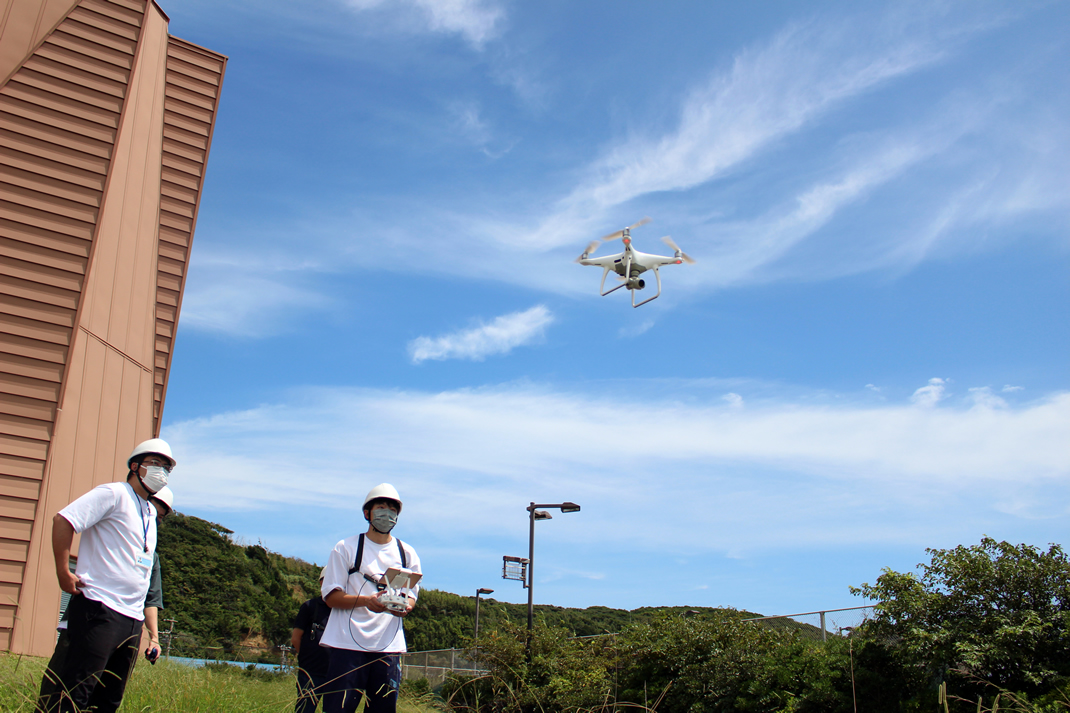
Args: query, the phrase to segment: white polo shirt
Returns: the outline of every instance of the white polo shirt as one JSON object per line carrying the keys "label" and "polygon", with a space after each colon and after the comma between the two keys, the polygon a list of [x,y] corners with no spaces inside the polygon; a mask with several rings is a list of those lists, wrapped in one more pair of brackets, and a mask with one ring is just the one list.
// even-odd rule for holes
{"label": "white polo shirt", "polygon": [[[351,609],[333,608],[320,644],[328,647],[370,652],[402,653],[407,650],[401,618],[387,612],[375,613],[364,606]],[[380,545],[365,537],[360,570],[351,575],[347,572],[354,565],[359,535],[339,541],[329,556],[321,591],[324,598],[334,590],[339,589],[350,595],[375,595],[378,589],[364,577],[365,573],[378,581],[390,567],[402,567],[398,539],[391,537],[387,544]],[[420,560],[414,549],[403,542],[405,549],[408,570],[421,573]],[[418,586],[406,592],[415,599],[420,591]]]}
{"label": "white polo shirt", "polygon": [[140,497],[127,482],[100,485],[68,505],[59,512],[81,536],[76,573],[82,584],[80,590],[89,599],[101,602],[110,609],[137,620],[143,620],[145,601],[150,582],[153,556],[157,542],[156,511],[153,505]]}

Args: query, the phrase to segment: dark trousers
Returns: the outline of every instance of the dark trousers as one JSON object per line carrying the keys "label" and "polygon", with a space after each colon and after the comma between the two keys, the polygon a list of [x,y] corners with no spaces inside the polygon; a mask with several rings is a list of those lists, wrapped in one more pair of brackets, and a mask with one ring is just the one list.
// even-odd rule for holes
{"label": "dark trousers", "polygon": [[[127,681],[137,656],[143,622],[120,614],[100,603],[79,595],[71,599],[68,609],[67,652],[62,665],[58,665],[58,685],[54,690],[46,692],[45,681],[42,682],[42,698],[39,702],[39,708],[50,713],[71,713],[93,707],[97,713],[114,713],[121,704]],[[58,646],[55,658],[61,656]]]}
{"label": "dark trousers", "polygon": [[305,669],[299,668],[297,674],[297,681],[298,699],[296,704],[295,713],[314,713],[321,697],[324,683],[328,680],[325,672],[319,675],[314,674],[310,675]]}
{"label": "dark trousers", "polygon": [[364,713],[395,713],[401,676],[400,654],[373,653],[331,648],[329,657],[330,661],[323,706],[324,713],[354,713],[361,699],[361,692],[368,697]]}
{"label": "dark trousers", "polygon": [[69,644],[69,633],[65,627],[59,633],[55,649],[43,675],[39,694],[35,708],[35,713],[47,713],[52,696],[62,690],[59,679],[59,675],[66,661]]}

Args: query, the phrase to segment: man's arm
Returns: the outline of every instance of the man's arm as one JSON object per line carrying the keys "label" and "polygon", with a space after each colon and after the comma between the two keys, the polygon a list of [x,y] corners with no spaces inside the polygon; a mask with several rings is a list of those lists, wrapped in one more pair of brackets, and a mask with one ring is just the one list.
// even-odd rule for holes
{"label": "man's arm", "polygon": [[298,628],[294,628],[292,631],[291,640],[291,645],[295,654],[300,654],[301,642],[304,631]]}
{"label": "man's arm", "polygon": [[347,609],[353,609],[359,607],[365,607],[371,611],[377,613],[381,613],[388,610],[379,600],[378,593],[374,596],[366,595],[345,595],[341,589],[335,589],[324,598],[324,602],[332,608]]}
{"label": "man's arm", "polygon": [[52,545],[55,562],[57,578],[60,586],[63,591],[73,595],[79,593],[79,588],[82,583],[76,575],[70,571],[70,554],[73,543],[73,537],[75,533],[73,525],[58,512],[53,518]]}
{"label": "man's arm", "polygon": [[[158,609],[154,606],[148,606],[144,608],[145,626],[149,635],[149,644],[146,652],[146,658],[153,659],[159,654],[160,648],[158,625]],[[156,650],[156,656],[150,655],[152,650]]]}

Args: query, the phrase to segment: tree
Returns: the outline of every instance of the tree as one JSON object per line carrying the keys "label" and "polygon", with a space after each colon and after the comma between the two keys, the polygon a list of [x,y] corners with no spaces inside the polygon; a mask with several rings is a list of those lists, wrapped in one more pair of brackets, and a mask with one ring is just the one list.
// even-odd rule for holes
{"label": "tree", "polygon": [[851,592],[879,601],[873,620],[865,625],[865,636],[883,642],[904,666],[923,666],[932,681],[958,677],[960,686],[980,688],[987,684],[1033,696],[1051,691],[1070,676],[1070,562],[1060,546],[1052,544],[1046,552],[1025,544],[1016,546],[985,537],[979,545],[961,546],[949,550],[927,549],[932,562],[919,564],[921,574],[901,573],[886,569],[874,585],[864,584]]}

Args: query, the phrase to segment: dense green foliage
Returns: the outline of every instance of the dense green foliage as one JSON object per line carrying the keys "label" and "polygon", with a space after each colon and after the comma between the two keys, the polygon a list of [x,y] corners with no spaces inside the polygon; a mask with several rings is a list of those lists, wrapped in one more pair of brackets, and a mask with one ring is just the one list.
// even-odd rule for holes
{"label": "dense green foliage", "polygon": [[[467,645],[474,634],[475,604],[474,598],[436,590],[422,590],[419,603],[406,620],[406,635],[410,650],[419,651],[461,647]],[[534,605],[534,620],[538,626],[560,629],[568,636],[584,637],[619,632],[631,625],[647,621],[663,612],[674,612],[680,616],[686,611],[711,611],[715,610],[677,607],[659,608],[642,608],[631,611],[598,606],[581,609],[542,605]],[[513,624],[527,626],[527,604],[514,604],[483,598],[480,605],[480,628],[483,633]]]}
{"label": "dense green foliage", "polygon": [[[732,610],[715,609],[688,616],[664,610],[628,627],[619,635],[578,639],[561,628],[539,627],[534,632],[530,661],[525,654],[526,628],[508,624],[481,638],[478,650],[470,651],[490,673],[480,678],[453,677],[442,691],[456,709],[483,711],[613,710],[613,703],[667,711],[714,711],[851,710],[848,643],[840,639],[824,645],[805,636],[800,628],[770,627],[743,621],[747,614]],[[870,705],[868,710],[893,710]]]}
{"label": "dense green foliage", "polygon": [[874,585],[865,584],[854,592],[882,601],[866,628],[867,637],[888,643],[889,659],[904,669],[922,669],[928,678],[948,681],[979,696],[991,686],[1032,696],[1042,695],[1070,679],[1070,562],[1060,546],[1052,544],[1046,553],[1025,544],[1017,546],[985,537],[979,545],[927,551],[932,557],[931,562],[921,564],[920,575],[885,570]]}
{"label": "dense green foliage", "polygon": [[875,618],[845,636],[830,634],[823,644],[799,628],[743,621],[748,615],[730,610],[705,610],[686,617],[678,611],[661,611],[625,627],[619,636],[570,640],[567,630],[539,627],[534,634],[531,659],[524,655],[524,627],[507,625],[481,637],[479,650],[469,650],[489,671],[480,678],[454,677],[443,689],[457,710],[485,711],[614,710],[614,704],[666,711],[775,713],[793,711],[900,713],[934,710],[940,690],[947,693],[943,711],[1017,711],[1033,713],[1070,712],[1070,643],[1067,639],[1067,589],[1070,577],[1065,555],[1057,545],[1044,552],[1025,545],[1015,546],[986,538],[977,546],[929,551],[933,559],[916,575],[885,571],[876,585],[863,585],[856,593],[882,599]]}
{"label": "dense green foliage", "polygon": [[317,592],[318,567],[270,552],[257,545],[241,546],[229,539],[231,532],[221,526],[193,517],[175,514],[163,521],[159,531],[159,550],[163,579],[165,608],[161,618],[175,620],[175,631],[181,635],[175,639],[173,652],[202,655],[205,647],[219,647],[231,654],[241,642],[253,639],[271,646],[289,641],[292,622],[301,603]]}
{"label": "dense green foliage", "polygon": [[[850,712],[857,697],[860,710],[894,713],[932,710],[940,686],[946,686],[949,710],[991,710],[994,695],[1002,695],[999,711],[1070,712],[1070,564],[1059,545],[1045,551],[984,538],[979,545],[934,551],[916,574],[886,570],[875,582],[852,591],[880,602],[873,618],[846,637],[830,634],[826,643],[815,640],[808,626],[786,620],[759,623],[743,621],[754,614],[725,609],[647,608],[628,611],[595,606],[584,610],[537,605],[530,658],[526,652],[526,605],[481,600],[479,649],[471,648],[475,613],[474,597],[426,589],[405,624],[411,652],[466,646],[490,673],[473,679],[454,677],[441,691],[458,710],[498,711],[609,710],[614,701],[663,711]],[[242,642],[257,640],[268,646],[288,641],[292,620],[301,602],[317,593],[319,566],[232,541],[225,527],[177,514],[160,527],[160,547],[168,617],[184,635],[174,650],[203,654],[208,645],[233,654]],[[977,707],[980,696],[988,697],[990,707]]]}
{"label": "dense green foliage", "polygon": [[[243,546],[232,541],[231,531],[220,525],[177,513],[163,521],[158,535],[166,606],[162,619],[175,619],[174,652],[202,656],[220,650],[233,657],[242,643],[256,642],[269,648],[289,641],[293,619],[302,601],[317,595],[320,566],[270,552],[257,545]],[[418,651],[463,647],[474,634],[475,598],[426,588],[420,594],[419,603],[405,623],[409,650]],[[534,609],[537,624],[561,629],[573,637],[617,632],[669,609],[643,608],[632,612],[598,606],[580,610],[538,604]],[[483,599],[480,606],[481,627],[485,632],[512,623],[527,625],[527,606]],[[242,658],[256,658],[248,650],[241,654]]]}

